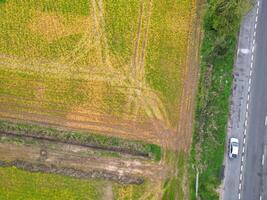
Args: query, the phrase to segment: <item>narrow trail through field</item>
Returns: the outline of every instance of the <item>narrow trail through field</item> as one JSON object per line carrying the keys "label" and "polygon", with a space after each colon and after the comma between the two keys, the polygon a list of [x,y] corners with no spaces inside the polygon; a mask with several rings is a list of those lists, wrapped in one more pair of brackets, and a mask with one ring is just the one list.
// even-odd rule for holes
{"label": "narrow trail through field", "polygon": [[[0,135],[1,139],[0,146],[0,160],[10,163],[20,161],[33,164],[38,170],[38,165],[49,166],[53,166],[57,168],[63,168],[72,169],[75,176],[75,170],[82,172],[90,176],[86,178],[94,178],[94,174],[99,178],[106,178],[115,181],[128,183],[138,183],[139,179],[146,178],[153,180],[156,178],[162,180],[164,177],[167,170],[166,166],[151,162],[141,159],[135,158],[125,155],[121,157],[96,156],[99,155],[93,149],[82,146],[48,141],[46,140],[38,140],[38,144],[34,143],[30,140],[21,138],[24,142],[17,144],[16,142],[12,142],[12,136]],[[160,173],[160,176],[154,176]]]}
{"label": "narrow trail through field", "polygon": [[133,75],[135,75],[137,71],[136,67],[138,60],[137,61],[138,57],[138,51],[140,40],[141,30],[142,26],[142,22],[144,6],[144,1],[146,0],[141,0],[140,3],[140,7],[138,23],[137,33],[136,35],[135,44],[133,52],[132,62],[131,67],[132,69],[131,70]]}
{"label": "narrow trail through field", "polygon": [[189,37],[188,42],[188,56],[186,62],[186,67],[184,73],[184,83],[181,100],[181,104],[179,112],[180,114],[177,128],[175,137],[176,139],[174,143],[177,149],[183,150],[187,152],[189,150],[192,138],[193,124],[193,116],[196,94],[198,77],[199,63],[199,48],[201,37],[201,26],[200,7],[201,3],[199,2],[196,8],[192,8],[196,10],[196,13],[191,13],[191,22],[192,28],[189,28],[189,34],[188,32]]}
{"label": "narrow trail through field", "polygon": [[102,200],[113,200],[114,196],[113,198],[112,184],[108,183],[107,184],[104,190],[104,194],[102,198]]}
{"label": "narrow trail through field", "polygon": [[[148,40],[149,31],[150,25],[150,19],[152,14],[153,4],[153,0],[147,1],[141,1],[140,5],[139,18],[138,25],[133,53],[131,68],[131,76],[133,81],[132,84],[139,86],[135,89],[131,90],[131,95],[129,95],[128,105],[128,109],[132,111],[136,117],[138,113],[142,108],[148,116],[165,121],[166,121],[168,125],[168,119],[166,113],[164,113],[165,110],[160,99],[156,95],[152,93],[146,93],[148,92],[137,88],[150,88],[149,87],[146,82],[145,77],[145,53]],[[150,101],[150,96],[155,96],[155,101]],[[145,97],[143,98],[134,98],[136,97]]]}

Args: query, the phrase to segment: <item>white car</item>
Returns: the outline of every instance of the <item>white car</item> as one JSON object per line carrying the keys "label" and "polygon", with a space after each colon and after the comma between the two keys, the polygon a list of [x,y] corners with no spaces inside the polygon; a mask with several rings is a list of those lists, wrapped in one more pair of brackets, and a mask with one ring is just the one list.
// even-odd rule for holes
{"label": "white car", "polygon": [[236,158],[238,156],[239,148],[239,140],[236,138],[232,138],[234,137],[230,138],[229,143],[229,158]]}

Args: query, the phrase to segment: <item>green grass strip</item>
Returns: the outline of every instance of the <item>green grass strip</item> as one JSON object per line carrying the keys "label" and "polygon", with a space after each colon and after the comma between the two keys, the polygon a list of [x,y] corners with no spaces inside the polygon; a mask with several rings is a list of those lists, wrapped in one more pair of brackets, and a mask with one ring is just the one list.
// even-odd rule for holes
{"label": "green grass strip", "polygon": [[191,188],[190,186],[191,199],[195,199],[195,179],[196,167],[199,171],[199,191],[198,196],[204,200],[214,200],[219,199],[219,195],[216,190],[222,182],[220,176],[223,162],[225,147],[226,130],[228,119],[233,76],[232,75],[235,55],[237,42],[237,37],[241,19],[244,13],[244,10],[248,10],[250,4],[245,0],[238,1],[232,0],[209,0],[207,6],[204,19],[204,38],[202,42],[201,53],[201,68],[195,115],[195,125],[191,155]]}

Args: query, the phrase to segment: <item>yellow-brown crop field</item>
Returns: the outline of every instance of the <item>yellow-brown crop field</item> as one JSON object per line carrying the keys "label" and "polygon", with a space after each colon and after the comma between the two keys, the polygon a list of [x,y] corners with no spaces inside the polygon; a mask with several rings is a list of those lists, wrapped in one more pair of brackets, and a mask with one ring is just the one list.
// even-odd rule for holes
{"label": "yellow-brown crop field", "polygon": [[192,24],[192,17],[195,12],[195,2],[190,0],[75,0],[1,0],[0,5],[0,117],[6,119],[12,119],[44,124],[71,129],[92,130],[96,132],[146,141],[161,144],[162,134],[167,134],[168,130],[175,130],[178,120],[185,70],[186,72],[188,47]]}
{"label": "yellow-brown crop field", "polygon": [[[122,140],[96,135],[89,138],[95,140],[96,136],[101,137],[101,144],[136,148],[142,147],[149,156],[153,151],[157,158],[146,162],[161,166],[171,168],[170,174],[155,177],[155,181],[146,180],[142,185],[121,185],[117,183],[101,180],[80,180],[52,174],[32,173],[9,167],[0,167],[0,174],[4,185],[0,191],[0,198],[20,198],[59,199],[142,199],[184,199],[187,193],[186,156],[177,155],[178,146],[184,150],[189,146],[191,139],[191,129],[186,129],[185,126],[191,127],[194,91],[197,73],[192,73],[192,83],[190,74],[196,62],[197,50],[194,46],[198,41],[192,42],[196,28],[196,0],[0,0],[0,119],[13,121],[21,132],[27,132],[22,122],[45,125],[58,128],[57,136],[63,132],[61,129],[78,130],[80,138],[95,133],[154,143],[145,145],[131,143],[130,147]],[[50,134],[52,130],[42,128],[37,134],[45,133]],[[8,123],[2,123],[6,129],[2,131],[15,129]],[[34,125],[30,125],[32,131],[38,130]],[[153,144],[160,144],[163,148],[163,152],[158,146]],[[115,157],[117,152],[109,152]],[[152,172],[147,164],[146,170]]]}

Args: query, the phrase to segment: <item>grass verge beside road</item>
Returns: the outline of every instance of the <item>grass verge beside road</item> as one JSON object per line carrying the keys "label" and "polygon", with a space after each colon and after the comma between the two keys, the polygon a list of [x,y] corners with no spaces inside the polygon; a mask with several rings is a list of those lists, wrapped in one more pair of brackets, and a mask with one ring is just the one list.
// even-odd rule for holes
{"label": "grass verge beside road", "polygon": [[236,49],[238,31],[242,15],[248,10],[249,4],[247,0],[236,1],[234,0],[208,0],[203,23],[204,33],[201,50],[201,67],[195,115],[195,125],[191,155],[191,181],[190,185],[191,195],[191,199],[195,199],[195,178],[196,168],[199,172],[199,191],[198,196],[204,200],[214,200],[219,198],[217,190],[221,182],[220,178],[225,148],[226,129],[228,120],[229,112],[230,97],[232,88],[232,74]]}
{"label": "grass verge beside road", "polygon": [[187,154],[184,152],[177,152],[167,151],[166,154],[166,162],[171,166],[172,166],[174,171],[172,176],[166,180],[164,184],[164,188],[162,200],[187,199],[186,198],[187,194],[186,196],[187,191],[184,189],[188,187],[187,181],[185,181],[185,178],[187,174],[187,165],[186,165],[188,161]]}

